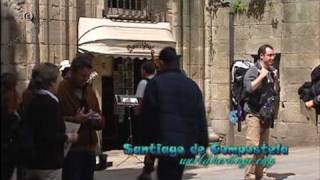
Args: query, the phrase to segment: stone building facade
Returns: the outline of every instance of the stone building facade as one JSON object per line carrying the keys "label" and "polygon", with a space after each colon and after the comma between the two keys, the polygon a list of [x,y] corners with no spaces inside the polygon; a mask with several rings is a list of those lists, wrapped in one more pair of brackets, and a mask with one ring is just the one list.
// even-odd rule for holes
{"label": "stone building facade", "polygon": [[[279,68],[281,84],[280,105],[275,127],[271,132],[271,142],[292,145],[311,145],[320,141],[315,124],[307,114],[303,113],[297,92],[298,87],[305,81],[310,80],[311,69],[320,63],[320,0],[256,0],[243,1],[243,6],[249,8],[245,13],[233,12],[240,9],[227,6],[219,1],[209,0],[157,0],[149,1],[154,12],[159,18],[171,23],[173,36],[175,37],[177,51],[182,55],[181,64],[187,75],[197,82],[204,94],[207,112],[209,131],[225,135],[228,144],[238,144],[244,141],[245,124],[240,133],[228,122],[228,115],[230,103],[230,56],[234,59],[252,59],[260,45],[267,43],[273,45],[279,58]],[[1,0],[1,71],[14,71],[18,73],[20,82],[19,86],[21,90],[26,87],[33,65],[39,62],[51,62],[57,64],[62,60],[73,58],[77,50],[77,24],[79,17],[103,18],[103,11],[108,5],[107,1],[101,0],[71,0],[67,1],[53,0]]]}

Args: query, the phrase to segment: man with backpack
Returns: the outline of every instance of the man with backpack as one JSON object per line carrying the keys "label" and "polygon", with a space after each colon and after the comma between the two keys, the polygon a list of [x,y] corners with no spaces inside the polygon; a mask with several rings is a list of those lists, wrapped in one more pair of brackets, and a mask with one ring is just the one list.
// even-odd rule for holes
{"label": "man with backpack", "polygon": [[[244,84],[245,92],[244,101],[245,99],[244,109],[246,113],[246,122],[247,126],[246,139],[246,146],[260,146],[268,143],[269,133],[269,128],[273,120],[275,115],[274,108],[274,100],[276,96],[279,91],[279,82],[277,74],[277,70],[273,67],[275,55],[274,48],[270,45],[266,44],[261,46],[258,51],[259,60],[246,72],[243,83]],[[245,175],[245,179],[262,179],[264,167],[256,164],[256,160],[263,158],[264,154],[254,154],[252,163],[246,168]]]}

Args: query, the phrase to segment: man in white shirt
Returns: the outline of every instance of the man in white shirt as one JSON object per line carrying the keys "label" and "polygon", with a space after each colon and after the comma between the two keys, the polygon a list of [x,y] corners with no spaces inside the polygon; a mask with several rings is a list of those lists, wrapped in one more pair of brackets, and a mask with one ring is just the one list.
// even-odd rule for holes
{"label": "man in white shirt", "polygon": [[[155,65],[151,62],[147,61],[141,65],[141,73],[142,79],[138,84],[136,92],[136,96],[138,99],[139,100],[139,104],[141,105],[142,100],[144,95],[144,92],[148,82],[154,77],[156,72]],[[138,115],[139,115],[140,110],[140,106],[138,106],[139,107],[135,108],[135,114]]]}
{"label": "man in white shirt", "polygon": [[[135,114],[139,117],[141,105],[145,90],[148,83],[155,75],[156,71],[155,66],[152,62],[148,61],[144,63],[143,63],[141,67],[141,71],[142,79],[139,83],[136,92],[136,97],[138,98],[139,102],[139,107],[138,105],[135,109]],[[155,157],[150,154],[146,154],[144,160],[144,166],[142,174],[136,179],[141,180],[147,180],[151,179],[151,176],[150,175],[154,169],[154,167]]]}
{"label": "man in white shirt", "polygon": [[143,98],[144,92],[144,91],[149,80],[150,80],[154,77],[155,73],[155,67],[153,63],[148,61],[144,63],[143,63],[141,67],[141,74],[143,78],[139,83],[137,88],[136,95],[139,98]]}

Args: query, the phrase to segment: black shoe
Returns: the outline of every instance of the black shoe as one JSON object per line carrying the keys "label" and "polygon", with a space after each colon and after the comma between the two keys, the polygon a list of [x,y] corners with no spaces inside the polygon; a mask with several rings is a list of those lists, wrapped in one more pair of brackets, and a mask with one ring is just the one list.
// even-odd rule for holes
{"label": "black shoe", "polygon": [[104,162],[106,163],[102,163],[96,164],[95,170],[98,171],[107,169],[108,167],[112,167],[113,166],[113,162]]}
{"label": "black shoe", "polygon": [[137,180],[152,180],[151,175],[146,173],[143,173],[137,177]]}

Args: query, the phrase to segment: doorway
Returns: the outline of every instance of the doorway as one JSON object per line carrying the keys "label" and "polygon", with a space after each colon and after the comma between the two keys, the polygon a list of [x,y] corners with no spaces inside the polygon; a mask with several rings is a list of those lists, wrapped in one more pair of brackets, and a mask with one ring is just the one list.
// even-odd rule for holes
{"label": "doorway", "polygon": [[140,70],[142,64],[147,60],[145,59],[141,60],[137,58],[136,59],[122,58],[114,58],[112,64],[113,70],[112,76],[102,76],[102,112],[106,120],[106,125],[102,132],[102,149],[105,151],[117,149],[122,149],[123,144],[127,142],[129,135],[129,123],[128,119],[129,111],[132,118],[133,136],[134,141],[139,136],[140,132],[139,126],[136,122],[137,117],[135,117],[133,111],[126,107],[117,106],[114,98],[115,94],[127,94],[134,95],[138,84],[141,79],[142,79]]}

